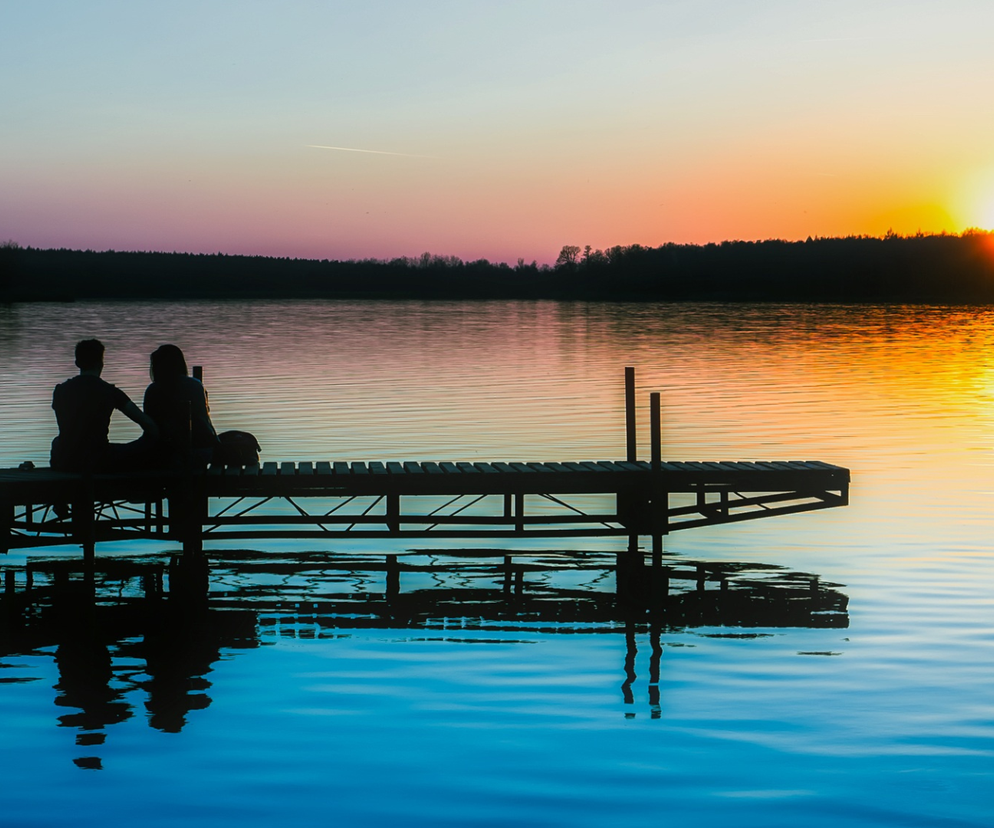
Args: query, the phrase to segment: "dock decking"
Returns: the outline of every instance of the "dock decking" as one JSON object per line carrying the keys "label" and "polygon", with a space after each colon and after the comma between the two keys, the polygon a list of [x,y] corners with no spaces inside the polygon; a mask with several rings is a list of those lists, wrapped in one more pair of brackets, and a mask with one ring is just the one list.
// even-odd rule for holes
{"label": "dock decking", "polygon": [[[637,460],[634,367],[625,368],[627,460],[564,462],[339,461],[271,462],[242,466],[212,466],[205,471],[150,471],[127,474],[87,475],[61,473],[46,469],[0,469],[0,551],[72,543],[82,545],[85,559],[92,562],[97,542],[139,538],[173,539],[195,556],[207,540],[370,538],[490,538],[629,536],[631,548],[639,535],[653,536],[654,561],[658,563],[662,536],[673,531],[847,505],[850,479],[849,469],[819,461],[662,461],[660,393],[650,393],[651,462]],[[194,376],[202,378],[202,370],[194,366]]]}
{"label": "dock decking", "polygon": [[95,543],[130,538],[169,538],[180,542],[186,551],[199,552],[205,540],[241,540],[271,538],[414,537],[660,536],[679,530],[839,506],[848,503],[850,471],[837,465],[811,461],[645,462],[641,461],[531,462],[272,462],[247,466],[213,466],[203,473],[153,472],[83,476],[46,470],[0,469],[0,545],[7,549],[75,543],[91,558]]}

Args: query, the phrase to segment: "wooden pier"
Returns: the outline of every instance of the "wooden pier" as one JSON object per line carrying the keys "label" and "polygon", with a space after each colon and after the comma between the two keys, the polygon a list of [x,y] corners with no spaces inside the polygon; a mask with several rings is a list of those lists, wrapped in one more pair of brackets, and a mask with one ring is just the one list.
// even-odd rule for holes
{"label": "wooden pier", "polygon": [[655,541],[674,531],[847,505],[850,476],[848,469],[820,461],[662,461],[658,394],[651,395],[651,461],[638,461],[634,438],[634,371],[626,370],[627,456],[622,460],[536,462],[356,461],[269,462],[245,466],[213,466],[205,471],[152,471],[127,474],[77,475],[42,469],[0,469],[0,551],[70,543],[82,546],[86,559],[92,559],[97,543],[138,538],[169,539],[196,555],[209,540],[376,538],[510,538],[650,535]]}

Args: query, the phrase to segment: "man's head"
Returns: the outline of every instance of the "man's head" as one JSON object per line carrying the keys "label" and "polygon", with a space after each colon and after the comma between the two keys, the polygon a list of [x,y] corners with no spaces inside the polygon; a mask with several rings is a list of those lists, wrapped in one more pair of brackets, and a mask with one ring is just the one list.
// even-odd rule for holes
{"label": "man's head", "polygon": [[104,346],[99,340],[93,339],[81,340],[76,346],[75,351],[75,364],[82,371],[102,370],[104,357]]}

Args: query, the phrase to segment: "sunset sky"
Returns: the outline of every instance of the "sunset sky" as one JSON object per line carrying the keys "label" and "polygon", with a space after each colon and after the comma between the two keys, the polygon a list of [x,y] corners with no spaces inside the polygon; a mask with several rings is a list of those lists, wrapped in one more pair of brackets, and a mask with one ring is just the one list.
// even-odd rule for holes
{"label": "sunset sky", "polygon": [[578,0],[299,2],[0,2],[0,239],[38,247],[216,252],[328,258],[415,256],[424,251],[470,259],[553,261],[562,244],[605,246],[836,235],[951,231],[994,226],[994,3],[989,0],[785,2],[585,2]]}

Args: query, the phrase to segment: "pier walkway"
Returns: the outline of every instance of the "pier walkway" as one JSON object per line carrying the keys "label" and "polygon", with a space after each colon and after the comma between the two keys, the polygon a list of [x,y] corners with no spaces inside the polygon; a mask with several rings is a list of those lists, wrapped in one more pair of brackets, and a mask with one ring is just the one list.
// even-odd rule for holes
{"label": "pier walkway", "polygon": [[319,461],[213,466],[204,471],[150,471],[125,474],[68,474],[45,469],[0,469],[0,552],[68,543],[82,545],[85,560],[93,561],[96,543],[137,538],[170,539],[194,556],[202,551],[204,540],[241,541],[262,539],[405,538],[496,538],[628,536],[632,547],[640,535],[652,536],[655,559],[663,536],[673,531],[847,505],[850,479],[849,469],[819,461],[662,461],[659,393],[650,394],[651,461],[637,460],[634,368],[626,368],[625,380],[627,459],[577,462]]}
{"label": "pier walkway", "polygon": [[0,548],[11,549],[70,543],[81,545],[89,558],[95,543],[132,538],[168,538],[181,543],[186,551],[199,552],[205,540],[298,539],[335,537],[448,537],[475,538],[573,536],[662,536],[672,531],[840,506],[848,502],[849,470],[819,461],[717,462],[314,462],[214,467],[202,473],[150,472],[83,476],[45,470],[0,469]]}

